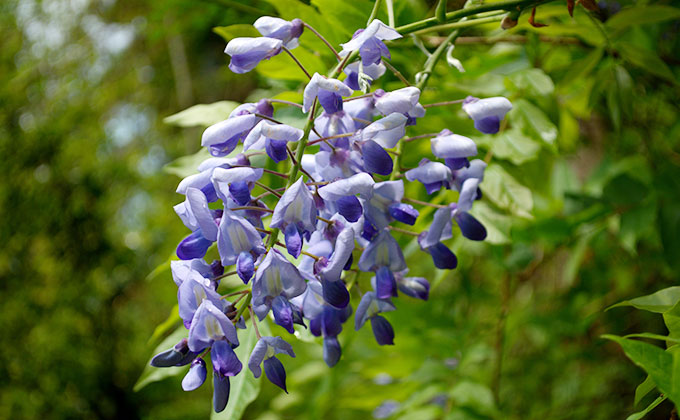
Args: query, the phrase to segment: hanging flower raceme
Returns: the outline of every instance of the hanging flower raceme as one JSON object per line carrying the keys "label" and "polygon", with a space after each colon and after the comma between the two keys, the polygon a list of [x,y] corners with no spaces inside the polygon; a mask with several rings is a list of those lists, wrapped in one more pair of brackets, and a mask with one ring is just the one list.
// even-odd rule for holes
{"label": "hanging flower raceme", "polygon": [[[293,337],[299,337],[302,327],[323,340],[323,359],[330,368],[341,362],[343,325],[353,314],[356,331],[369,321],[376,341],[381,345],[394,345],[395,330],[385,314],[396,309],[393,300],[403,295],[425,301],[430,298],[430,284],[424,276],[410,275],[400,241],[410,234],[438,269],[455,269],[459,261],[449,246],[454,235],[479,242],[487,237],[486,228],[472,215],[474,202],[482,198],[481,186],[487,163],[475,157],[478,152],[475,141],[444,128],[430,140],[431,156],[422,158],[417,167],[404,169],[414,161],[407,142],[432,135],[405,134],[424,119],[426,106],[420,104],[422,84],[389,91],[378,89],[368,92],[390,65],[381,61],[391,56],[384,42],[401,38],[400,33],[375,19],[364,29],[359,29],[343,47],[339,57],[359,55],[361,59],[342,61],[329,76],[303,71],[308,78],[299,107],[306,116],[304,123],[291,113],[274,114],[274,105],[296,105],[284,99],[267,99],[239,105],[224,120],[206,128],[200,141],[212,156],[198,165],[196,172],[183,179],[176,188],[184,200],[173,208],[191,233],[177,245],[178,260],[170,263],[172,278],[177,287],[178,311],[188,335],[174,346],[154,356],[150,364],[156,367],[190,366],[180,386],[187,392],[202,387],[208,377],[207,356],[213,367],[213,409],[219,413],[229,404],[230,378],[241,373],[242,365],[234,350],[239,346],[238,330],[249,328],[245,321],[249,318],[257,339],[247,364],[256,379],[263,375],[287,393],[286,374],[280,354],[296,357],[291,344],[276,336],[261,336],[257,324],[270,318]],[[224,51],[231,56],[229,68],[236,73],[245,73],[285,49],[301,67],[293,52],[305,27],[317,35],[316,31],[299,19],[290,21],[266,16],[255,20],[254,27],[263,37],[231,39]],[[503,97],[481,99],[467,97],[462,107],[482,133],[496,133],[512,104]],[[433,203],[405,196],[407,182],[421,183],[428,194],[439,193]],[[357,288],[361,297],[356,305],[351,296]],[[434,215],[419,206],[435,207]],[[343,70],[347,77],[342,81],[337,78]],[[365,94],[352,97],[359,89]]]}

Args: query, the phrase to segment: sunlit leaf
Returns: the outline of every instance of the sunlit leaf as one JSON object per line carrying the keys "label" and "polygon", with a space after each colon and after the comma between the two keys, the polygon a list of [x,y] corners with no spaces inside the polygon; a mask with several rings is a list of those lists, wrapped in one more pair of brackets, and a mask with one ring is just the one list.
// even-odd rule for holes
{"label": "sunlit leaf", "polygon": [[227,119],[229,115],[240,103],[229,101],[220,101],[209,104],[201,104],[193,106],[176,114],[174,114],[163,119],[166,124],[174,125],[182,127],[194,127],[198,126],[205,127]]}
{"label": "sunlit leaf", "polygon": [[607,308],[607,310],[622,306],[632,306],[638,309],[644,310],[657,313],[662,313],[670,309],[680,301],[680,286],[675,286],[663,289],[652,294],[620,302]]}

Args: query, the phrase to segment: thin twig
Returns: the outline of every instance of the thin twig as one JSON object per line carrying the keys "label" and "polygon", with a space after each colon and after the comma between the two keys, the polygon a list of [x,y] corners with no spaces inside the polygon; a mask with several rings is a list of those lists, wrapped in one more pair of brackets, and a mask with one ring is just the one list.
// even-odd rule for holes
{"label": "thin twig", "polygon": [[256,181],[255,184],[260,187],[271,193],[279,198],[281,198],[281,194],[280,194],[276,191],[272,189],[266,185],[258,181]]}
{"label": "thin twig", "polygon": [[268,99],[268,102],[273,103],[277,103],[284,104],[301,108],[304,106],[301,104],[290,101],[277,99]]}
{"label": "thin twig", "polygon": [[311,26],[305,22],[303,22],[303,25],[307,28],[313,33],[322,41],[326,44],[327,47],[331,50],[338,60],[339,61],[343,60],[342,59],[342,58],[330,43],[329,41],[325,39],[322,35]]}
{"label": "thin twig", "polygon": [[265,172],[281,177],[281,178],[288,179],[289,177],[288,175],[275,171],[265,168],[258,168],[248,165],[231,165],[231,167],[242,167],[256,169],[261,169]]}
{"label": "thin twig", "polygon": [[406,197],[402,197],[402,201],[405,201],[420,205],[432,207],[437,208],[445,208],[449,206],[437,204],[422,201]]}
{"label": "thin twig", "polygon": [[282,46],[281,48],[290,56],[305,74],[311,81],[312,77],[306,69],[302,64],[293,54],[288,48]]}
{"label": "thin twig", "polygon": [[250,313],[251,320],[256,334],[257,339],[261,339],[261,337],[257,324],[257,322],[253,313],[253,311],[252,306],[249,306],[248,309]]}
{"label": "thin twig", "polygon": [[412,86],[411,85],[407,79],[402,75],[402,73],[393,66],[388,61],[383,59],[382,62],[385,66],[388,69],[408,87]]}
{"label": "thin twig", "polygon": [[260,207],[252,206],[238,206],[240,207],[236,207],[229,209],[233,211],[242,210],[246,210],[259,211],[268,213],[272,213],[275,211],[270,209]]}
{"label": "thin twig", "polygon": [[283,123],[271,117],[258,113],[254,113],[253,115],[257,116],[257,117],[265,119],[273,122],[277,124],[283,124]]}
{"label": "thin twig", "polygon": [[350,137],[357,133],[355,132],[351,132],[353,133],[348,133],[333,135],[334,136],[323,137],[315,140],[308,143],[308,147],[309,146],[325,141],[339,138]]}
{"label": "thin twig", "polygon": [[466,99],[459,99],[459,100],[440,102],[428,104],[423,105],[423,108],[437,107],[441,106],[445,106],[462,103]]}
{"label": "thin twig", "polygon": [[393,231],[409,235],[417,237],[419,236],[419,233],[396,227],[392,226],[388,226],[388,229]]}
{"label": "thin twig", "polygon": [[415,140],[427,138],[435,137],[439,135],[439,133],[426,133],[428,134],[424,134],[406,138],[403,139],[402,142],[409,142]]}

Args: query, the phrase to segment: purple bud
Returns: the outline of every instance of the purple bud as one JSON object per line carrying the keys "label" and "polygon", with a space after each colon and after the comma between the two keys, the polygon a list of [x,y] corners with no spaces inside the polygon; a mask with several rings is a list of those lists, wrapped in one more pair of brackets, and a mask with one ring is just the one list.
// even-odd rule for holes
{"label": "purple bud", "polygon": [[274,109],[272,105],[269,101],[265,99],[262,99],[256,104],[255,111],[260,114],[271,118],[273,115]]}
{"label": "purple bud", "polygon": [[279,140],[269,139],[266,143],[265,149],[268,155],[274,162],[279,163],[287,158],[287,151],[286,146],[287,142],[283,140]]}
{"label": "purple bud", "polygon": [[487,235],[485,227],[476,219],[467,212],[457,212],[454,218],[458,224],[464,237],[473,240],[477,241],[481,241],[485,239]]}
{"label": "purple bud", "polygon": [[470,166],[470,161],[466,158],[446,158],[445,161],[445,165],[447,166],[453,171],[461,169],[465,167],[466,168]]}
{"label": "purple bud", "polygon": [[442,269],[455,269],[457,266],[457,259],[454,253],[446,246],[443,243],[439,242],[426,250],[431,254],[434,263],[437,268]]}
{"label": "purple bud", "polygon": [[245,73],[250,71],[255,68],[260,61],[270,58],[280,53],[282,45],[282,41],[277,39],[265,37],[259,37],[257,38],[235,38],[230,41],[225,49],[225,53],[231,56],[231,61],[228,67],[235,73]]}
{"label": "purple bud", "polygon": [[211,351],[211,359],[215,373],[221,376],[235,376],[241,371],[242,365],[232,348],[232,346],[226,341],[222,340],[218,340],[213,343]]}
{"label": "purple bud", "polygon": [[398,287],[401,292],[409,296],[423,300],[427,300],[429,296],[430,285],[428,281],[424,278],[420,277],[409,277],[405,278],[400,275],[397,278]]}
{"label": "purple bud", "polygon": [[375,338],[379,345],[394,345],[394,331],[390,323],[383,317],[379,315],[377,315],[369,319],[371,320],[371,325]]}
{"label": "purple bud", "polygon": [[286,386],[286,374],[285,369],[281,362],[275,357],[271,357],[264,360],[264,368],[267,379],[275,385],[281,388],[284,392],[288,393]]}
{"label": "purple bud", "polygon": [[238,257],[236,262],[237,272],[242,281],[247,284],[254,274],[254,260],[252,255],[248,252],[241,252]]}
{"label": "purple bud", "polygon": [[338,308],[342,308],[346,307],[349,303],[350,297],[349,293],[344,283],[341,280],[335,281],[322,280],[323,292],[323,296],[325,301],[334,307]]}
{"label": "purple bud", "polygon": [[393,274],[388,267],[383,266],[378,269],[376,273],[376,294],[377,298],[382,299],[387,299],[394,296],[395,298],[397,295],[397,286],[396,281]]}
{"label": "purple bud", "polygon": [[275,319],[275,323],[281,326],[285,329],[292,334],[294,333],[293,324],[293,311],[290,304],[286,298],[282,296],[278,296],[273,299],[272,304],[272,311]]}
{"label": "purple bud", "polygon": [[205,238],[199,229],[182,240],[179,244],[176,250],[177,256],[182,260],[190,260],[196,258],[201,258],[205,256],[207,249],[211,246],[213,242]]}
{"label": "purple bud", "polygon": [[338,362],[340,358],[342,353],[340,344],[337,337],[324,337],[323,342],[323,358],[329,367],[335,366]]}
{"label": "purple bud", "polygon": [[389,212],[392,217],[396,220],[409,225],[414,225],[419,214],[419,212],[412,206],[407,204],[401,203],[395,203],[389,206]]}
{"label": "purple bud", "polygon": [[327,306],[325,306],[321,315],[321,332],[324,337],[333,337],[339,335],[342,331],[342,324],[340,318],[340,311],[331,307]]}
{"label": "purple bud", "polygon": [[295,258],[299,258],[298,257],[301,253],[303,240],[297,227],[294,223],[289,223],[286,227],[284,231],[285,242],[288,253]]}
{"label": "purple bud", "polygon": [[213,405],[215,412],[219,413],[223,411],[226,407],[228,402],[230,390],[230,386],[229,377],[223,377],[219,375],[214,373],[213,376]]}
{"label": "purple bud", "polygon": [[153,357],[150,364],[155,367],[162,367],[183,366],[190,363],[199,354],[190,351],[187,343],[187,339],[185,338],[172,348],[160,353]]}
{"label": "purple bud", "polygon": [[369,172],[375,173],[381,175],[388,175],[392,173],[393,163],[391,157],[382,147],[372,140],[368,140],[363,144],[361,149],[362,151],[364,163],[364,169]]}
{"label": "purple bud", "polygon": [[193,361],[189,371],[183,379],[181,384],[184,391],[192,391],[200,387],[205,381],[207,374],[206,365],[203,359],[198,358]]}

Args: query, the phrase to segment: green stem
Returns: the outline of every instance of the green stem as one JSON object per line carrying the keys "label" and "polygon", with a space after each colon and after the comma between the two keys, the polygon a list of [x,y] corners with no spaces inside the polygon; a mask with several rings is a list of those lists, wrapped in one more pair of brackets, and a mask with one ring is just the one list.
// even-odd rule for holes
{"label": "green stem", "polygon": [[453,29],[466,28],[476,26],[482,24],[494,22],[501,21],[505,15],[505,14],[498,15],[475,19],[450,23],[442,25],[439,25],[417,31],[416,35],[442,30],[449,30]]}
{"label": "green stem", "polygon": [[367,22],[367,26],[376,18],[378,11],[382,2],[382,0],[376,0],[373,8]]}
{"label": "green stem", "polygon": [[[454,21],[469,16],[475,15],[479,13],[500,10],[507,10],[520,9],[537,6],[555,0],[507,0],[503,1],[483,4],[469,7],[446,13],[446,21]],[[441,23],[434,16],[423,20],[398,27],[395,29],[402,35],[435,26]]]}
{"label": "green stem", "polygon": [[245,311],[250,305],[252,297],[252,293],[249,291],[244,302],[240,308],[238,310],[234,318],[233,322],[236,323],[238,322]]}

